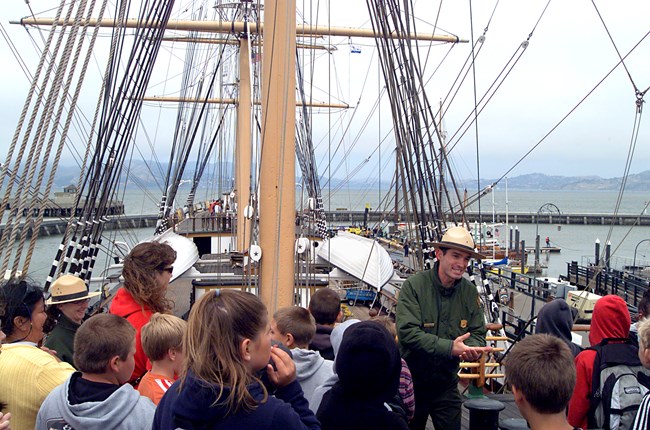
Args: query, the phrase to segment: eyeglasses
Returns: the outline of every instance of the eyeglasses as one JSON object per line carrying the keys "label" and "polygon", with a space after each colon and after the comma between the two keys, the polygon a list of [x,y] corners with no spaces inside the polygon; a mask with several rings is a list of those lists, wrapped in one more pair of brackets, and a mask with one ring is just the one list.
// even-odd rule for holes
{"label": "eyeglasses", "polygon": [[159,269],[158,270],[162,271],[160,272],[164,271],[169,272],[167,273],[172,274],[173,272],[173,266],[169,266],[171,267],[167,267]]}

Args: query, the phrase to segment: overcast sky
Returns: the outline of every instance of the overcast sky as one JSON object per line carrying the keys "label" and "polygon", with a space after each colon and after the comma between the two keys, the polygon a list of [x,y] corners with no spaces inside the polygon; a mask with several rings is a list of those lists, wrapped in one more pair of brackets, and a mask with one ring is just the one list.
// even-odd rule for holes
{"label": "overcast sky", "polygon": [[[646,0],[612,2],[601,0],[595,2],[614,41],[610,41],[593,3],[586,0],[557,0],[550,3],[530,40],[530,44],[506,80],[478,118],[478,148],[482,178],[496,178],[504,174],[594,88],[619,61],[614,44],[624,56],[650,29],[650,3]],[[537,172],[562,176],[591,175],[615,177],[623,174],[631,140],[636,108],[634,88],[625,70],[620,65],[568,119],[508,176]],[[359,107],[350,129],[358,142],[344,167],[336,176],[343,177],[364,159],[371,156],[368,167],[385,165],[385,161],[375,160],[378,139],[390,131],[387,100],[382,105],[382,117],[373,119],[367,129],[359,135],[363,120],[376,100],[380,86],[372,40],[334,38],[329,41],[339,46],[332,56],[321,55],[320,71],[333,70],[331,96]],[[537,0],[500,0],[486,36],[485,45],[476,63],[477,95],[481,97],[532,30],[548,2]],[[0,109],[0,157],[3,162],[28,88],[28,82],[4,39],[0,43],[0,53],[3,63],[0,89],[3,99]],[[30,13],[22,0],[4,1],[0,13],[2,25],[32,71],[38,61],[29,35],[39,40],[40,36],[34,28],[28,34],[22,27],[8,23]],[[331,11],[321,10],[317,22],[326,26],[326,17],[331,15],[332,25],[370,28],[365,0],[330,0]],[[472,47],[467,43],[455,47],[427,87],[429,99],[436,102],[445,96]],[[447,0],[440,9],[439,28],[466,39],[471,39],[468,2]],[[457,174],[464,178],[476,177],[476,134],[472,129],[458,143],[452,153]],[[642,92],[650,86],[650,36],[625,61],[634,83]],[[445,116],[444,126],[453,135],[473,109],[473,96],[471,75]],[[639,136],[631,168],[632,174],[650,169],[650,125],[647,112],[642,117]],[[494,8],[494,0],[473,3],[474,33],[476,39],[482,33]],[[428,0],[416,2],[420,28],[435,21],[438,3]],[[43,0],[31,0],[32,9],[40,16],[52,16],[54,12],[44,13],[55,2]],[[430,64],[438,65],[449,48],[441,45],[431,48]],[[317,158],[322,159],[336,141],[336,137],[318,141]],[[314,78],[314,85],[321,89],[320,100],[326,100],[327,78]],[[316,132],[326,130],[328,121],[321,114],[315,121]],[[163,154],[171,142],[160,135],[159,152]],[[164,86],[159,85],[149,90],[148,95],[162,95]],[[305,21],[316,21],[316,12],[304,11]],[[191,3],[178,1],[178,10],[186,11]],[[351,54],[349,44],[361,47],[361,54]],[[347,122],[353,114],[351,110],[338,116]],[[381,147],[384,154],[390,153],[389,147]]]}

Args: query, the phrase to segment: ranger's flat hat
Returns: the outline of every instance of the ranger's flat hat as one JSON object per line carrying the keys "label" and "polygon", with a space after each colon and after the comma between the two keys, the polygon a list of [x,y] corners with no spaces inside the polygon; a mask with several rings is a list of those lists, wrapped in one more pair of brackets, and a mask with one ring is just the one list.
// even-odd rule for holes
{"label": "ranger's flat hat", "polygon": [[473,258],[480,259],[484,259],[485,256],[477,252],[476,253],[474,241],[468,230],[463,227],[458,226],[449,228],[444,234],[440,242],[433,242],[433,247],[437,249],[442,248],[454,249],[469,253]]}
{"label": "ranger's flat hat", "polygon": [[44,303],[47,305],[53,305],[72,302],[94,297],[100,295],[100,292],[89,292],[88,288],[83,280],[73,275],[63,275],[53,282],[49,290],[51,297]]}

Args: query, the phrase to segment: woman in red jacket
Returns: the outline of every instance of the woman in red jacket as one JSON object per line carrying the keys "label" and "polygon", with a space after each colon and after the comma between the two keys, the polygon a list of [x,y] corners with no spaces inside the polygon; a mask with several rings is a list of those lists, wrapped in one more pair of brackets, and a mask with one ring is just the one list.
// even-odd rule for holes
{"label": "woman in red jacket", "polygon": [[155,312],[166,313],[172,309],[173,303],[166,298],[166,290],[172,276],[173,269],[172,265],[176,258],[176,253],[168,244],[155,242],[146,242],[135,246],[124,261],[122,274],[124,278],[124,284],[117,292],[111,304],[109,312],[127,319],[136,328],[136,344],[135,367],[129,382],[136,384],[151,366],[142,348],[140,335],[141,329],[150,319]]}

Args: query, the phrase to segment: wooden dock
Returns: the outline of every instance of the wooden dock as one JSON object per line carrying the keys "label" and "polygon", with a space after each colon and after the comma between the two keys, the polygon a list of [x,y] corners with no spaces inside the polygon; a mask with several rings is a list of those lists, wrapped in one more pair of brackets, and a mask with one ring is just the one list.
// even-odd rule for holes
{"label": "wooden dock", "polygon": [[[558,247],[554,247],[540,246],[539,251],[540,249],[540,253],[560,253],[562,249]],[[526,253],[534,253],[535,251],[535,247],[528,247],[528,245],[525,249]]]}
{"label": "wooden dock", "polygon": [[[550,214],[524,213],[511,212],[508,216],[508,224],[553,224],[576,225],[631,225],[650,226],[650,215],[622,214],[615,216],[611,214],[585,213]],[[359,224],[364,221],[365,211],[357,211],[338,210],[326,212],[328,222]],[[377,211],[368,211],[367,222],[379,222],[383,220],[389,221],[406,222],[410,220],[404,211],[397,214]],[[506,223],[506,213],[496,213],[493,220],[492,213],[466,212],[467,222]]]}

